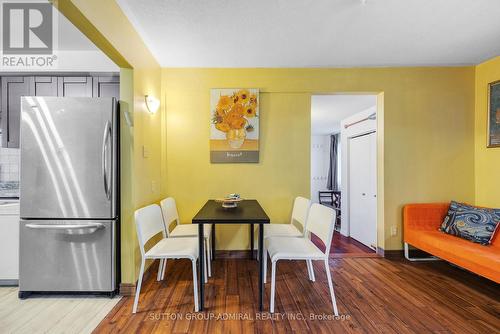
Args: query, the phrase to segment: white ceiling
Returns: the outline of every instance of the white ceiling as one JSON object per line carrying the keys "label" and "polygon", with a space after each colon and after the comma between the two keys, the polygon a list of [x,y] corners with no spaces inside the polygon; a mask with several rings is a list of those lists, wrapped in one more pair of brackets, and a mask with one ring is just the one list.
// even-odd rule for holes
{"label": "white ceiling", "polygon": [[311,133],[314,135],[325,135],[340,132],[340,121],[350,116],[367,109],[372,108],[376,108],[376,95],[313,95],[311,101]]}
{"label": "white ceiling", "polygon": [[162,67],[338,67],[371,66],[459,65],[476,64],[500,54],[500,0],[365,0],[315,0],[221,0],[199,1],[177,0],[117,0]]}

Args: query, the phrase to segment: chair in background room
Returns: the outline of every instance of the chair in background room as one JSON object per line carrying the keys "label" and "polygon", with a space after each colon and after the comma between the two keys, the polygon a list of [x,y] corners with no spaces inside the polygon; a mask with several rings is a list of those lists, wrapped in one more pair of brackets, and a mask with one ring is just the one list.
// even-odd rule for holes
{"label": "chair in background room", "polygon": [[333,206],[333,191],[327,190],[325,191],[319,191],[318,194],[319,203],[323,205],[325,205],[331,207]]}
{"label": "chair in background room", "polygon": [[[135,220],[140,251],[141,251],[141,264],[140,271],[133,307],[133,313],[136,313],[139,299],[144,272],[145,262],[147,259],[160,260],[157,279],[163,279],[167,259],[176,259],[185,258],[192,261],[193,282],[195,311],[198,312],[198,294],[197,277],[196,262],[198,258],[198,238],[166,238],[166,229],[163,220],[161,209],[156,203],[143,208],[139,209],[135,212]],[[147,251],[145,251],[145,245],[149,240],[160,232],[164,237]]]}
{"label": "chair in background room", "polygon": [[338,231],[340,231],[341,223],[341,192],[339,191],[333,191],[333,204],[332,208],[336,211],[336,218],[335,229]]}
{"label": "chair in background room", "polygon": [[319,199],[319,203],[323,205],[325,205],[332,208],[336,211],[336,225],[335,227],[337,231],[340,230],[341,222],[341,192],[339,191],[333,191],[327,190],[329,191],[319,191],[318,197]]}
{"label": "chair in background room", "polygon": [[[305,229],[305,234],[303,238],[287,237],[270,237],[265,240],[266,248],[272,263],[271,293],[270,302],[270,313],[274,313],[275,288],[276,278],[276,265],[279,260],[308,260],[306,261],[319,260],[324,261],[327,279],[329,287],[334,314],[338,316],[338,311],[331,276],[328,259],[329,259],[330,249],[334,231],[335,219],[335,211],[331,208],[315,203],[311,207],[309,211]],[[326,246],[325,252],[322,252],[307,236],[310,232],[319,237]]]}
{"label": "chair in background room", "polygon": [[[172,238],[187,237],[198,237],[198,225],[190,224],[181,224],[180,221],[174,198],[171,197],[161,200],[160,204],[166,229],[167,236]],[[207,282],[207,278],[211,276],[211,258],[212,260],[210,237],[212,230],[212,224],[206,224],[204,230],[205,249],[206,253],[204,266],[205,278],[205,282]],[[175,224],[174,228],[170,231],[170,225],[174,222]],[[207,268],[208,270],[208,276],[207,273]]]}

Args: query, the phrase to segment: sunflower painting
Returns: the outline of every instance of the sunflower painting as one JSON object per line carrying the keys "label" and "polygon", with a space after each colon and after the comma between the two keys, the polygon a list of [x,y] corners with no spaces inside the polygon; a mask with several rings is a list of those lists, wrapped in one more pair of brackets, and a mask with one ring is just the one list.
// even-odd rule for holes
{"label": "sunflower painting", "polygon": [[259,162],[259,93],[258,89],[212,89],[210,98],[211,114],[210,149],[210,158],[212,163],[254,163]]}

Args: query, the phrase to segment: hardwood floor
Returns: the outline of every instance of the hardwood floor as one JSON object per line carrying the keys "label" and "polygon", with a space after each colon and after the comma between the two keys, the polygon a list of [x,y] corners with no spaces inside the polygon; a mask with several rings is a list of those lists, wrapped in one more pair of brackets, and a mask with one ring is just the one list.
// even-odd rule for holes
{"label": "hardwood floor", "polygon": [[[330,252],[330,257],[338,258],[349,257],[378,257],[374,250],[367,246],[349,237],[345,236],[336,231],[333,236]],[[311,239],[323,252],[324,250],[324,244],[319,238],[312,234]]]}
{"label": "hardwood floor", "polygon": [[[305,262],[281,261],[277,267],[276,314],[272,317],[268,312],[258,313],[257,262],[246,259],[219,259],[213,262],[213,275],[206,287],[206,312],[194,313],[190,262],[186,260],[168,261],[165,281],[157,282],[155,272],[144,282],[137,314],[131,315],[133,297],[124,297],[97,327],[95,333],[125,332],[156,333],[278,333],[298,332],[323,333],[492,333],[500,331],[500,287],[496,284],[443,262],[421,263],[409,263],[403,260],[389,260],[381,258],[363,258],[349,257],[331,259],[330,263],[341,319],[319,319],[332,314],[324,268],[320,262],[315,263],[316,283],[308,281]],[[270,286],[269,282],[266,286],[265,307],[268,311]]]}
{"label": "hardwood floor", "polygon": [[18,287],[0,287],[0,333],[91,333],[100,322],[112,309],[117,303],[120,297],[111,299],[107,297],[81,296],[36,296],[23,300],[18,299]]}
{"label": "hardwood floor", "polygon": [[372,254],[376,252],[369,247],[361,243],[356,240],[349,237],[344,236],[339,233],[334,233],[330,254]]}

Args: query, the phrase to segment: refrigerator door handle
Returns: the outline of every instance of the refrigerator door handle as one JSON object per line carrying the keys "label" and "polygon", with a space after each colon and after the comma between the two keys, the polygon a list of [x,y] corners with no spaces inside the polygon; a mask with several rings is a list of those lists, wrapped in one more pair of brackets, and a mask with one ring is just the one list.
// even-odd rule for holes
{"label": "refrigerator door handle", "polygon": [[58,225],[54,224],[26,224],[26,227],[33,229],[53,229],[62,230],[83,229],[100,229],[104,227],[105,226],[101,223],[89,223],[85,224],[62,224]]}
{"label": "refrigerator door handle", "polygon": [[105,127],[103,136],[102,153],[102,167],[104,187],[105,193],[108,200],[112,199],[111,198],[111,185],[108,179],[108,175],[107,150],[108,142],[111,137],[112,132],[111,123],[107,120]]}

